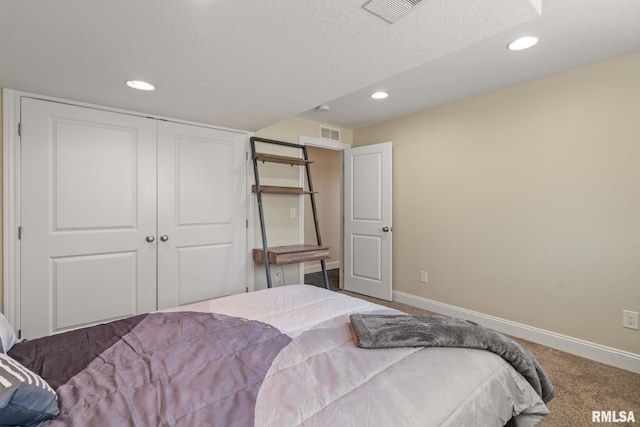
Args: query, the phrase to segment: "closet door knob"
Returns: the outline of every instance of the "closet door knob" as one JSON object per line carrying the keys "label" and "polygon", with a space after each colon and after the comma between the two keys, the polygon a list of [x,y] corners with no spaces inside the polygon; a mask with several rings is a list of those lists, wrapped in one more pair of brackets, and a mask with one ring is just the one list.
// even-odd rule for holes
{"label": "closet door knob", "polygon": [[383,233],[384,232],[388,232],[390,231],[389,227],[386,226],[382,228]]}
{"label": "closet door knob", "polygon": [[150,243],[154,241],[155,240],[154,236],[150,236],[152,235],[148,236],[147,236],[145,240]]}
{"label": "closet door knob", "polygon": [[160,238],[160,240],[164,242],[168,241],[169,237],[169,236],[165,234],[166,235],[162,235]]}

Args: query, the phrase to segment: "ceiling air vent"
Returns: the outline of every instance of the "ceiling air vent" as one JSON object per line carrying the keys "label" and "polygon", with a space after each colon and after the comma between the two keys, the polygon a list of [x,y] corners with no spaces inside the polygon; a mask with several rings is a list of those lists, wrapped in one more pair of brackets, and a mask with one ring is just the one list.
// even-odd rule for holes
{"label": "ceiling air vent", "polygon": [[362,7],[381,18],[391,23],[395,23],[400,18],[427,0],[371,0]]}
{"label": "ceiling air vent", "polygon": [[329,139],[337,141],[340,141],[340,131],[339,129],[335,129],[322,126],[320,126],[320,133],[322,138]]}

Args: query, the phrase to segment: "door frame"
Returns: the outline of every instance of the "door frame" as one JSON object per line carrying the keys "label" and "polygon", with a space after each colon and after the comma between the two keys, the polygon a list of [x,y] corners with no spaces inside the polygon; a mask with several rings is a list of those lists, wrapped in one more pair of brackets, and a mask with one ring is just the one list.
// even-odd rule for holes
{"label": "door frame", "polygon": [[[248,131],[176,119],[163,116],[76,101],[2,88],[2,163],[3,167],[2,198],[2,233],[3,247],[2,256],[4,268],[2,273],[3,281],[3,312],[6,318],[17,332],[20,328],[20,242],[18,234],[18,229],[20,225],[20,205],[21,201],[20,184],[20,143],[19,126],[21,115],[21,101],[23,97],[32,98],[99,110],[179,123],[189,125],[235,132],[246,135],[246,140],[244,150],[248,153],[249,138],[253,133]],[[251,217],[247,203],[246,217],[247,221],[247,233],[246,280],[247,286],[253,282],[253,276],[251,254],[249,243],[250,225]],[[247,199],[251,200],[251,181],[252,171],[249,167],[248,154],[245,166]]]}
{"label": "door frame", "polygon": [[[344,209],[342,200],[344,195],[344,150],[352,147],[351,145],[337,141],[300,135],[298,144],[337,151],[340,153],[340,201],[340,244],[344,247]],[[299,206],[298,227],[299,243],[304,244],[304,204],[304,199],[300,198]],[[299,283],[304,283],[304,262],[299,267]],[[300,167],[299,178],[300,183],[304,183],[304,170]],[[344,269],[340,268],[340,286],[343,283],[342,276]],[[341,255],[340,262],[344,266],[344,254]]]}

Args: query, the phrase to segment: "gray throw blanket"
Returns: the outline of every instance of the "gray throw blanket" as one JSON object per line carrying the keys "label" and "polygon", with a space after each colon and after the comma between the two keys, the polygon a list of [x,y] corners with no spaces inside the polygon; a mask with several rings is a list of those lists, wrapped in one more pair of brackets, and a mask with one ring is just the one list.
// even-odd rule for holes
{"label": "gray throw blanket", "polygon": [[555,391],[550,381],[533,355],[517,343],[501,334],[470,321],[441,316],[413,315],[354,314],[350,316],[352,326],[357,337],[359,347],[372,349],[379,348],[404,347],[460,347],[487,350],[500,356],[512,365],[531,385],[546,404],[555,396]]}

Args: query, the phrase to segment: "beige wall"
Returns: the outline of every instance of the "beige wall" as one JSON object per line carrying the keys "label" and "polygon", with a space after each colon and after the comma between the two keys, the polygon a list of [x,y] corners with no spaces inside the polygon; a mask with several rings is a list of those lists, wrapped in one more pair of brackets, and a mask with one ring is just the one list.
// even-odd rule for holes
{"label": "beige wall", "polygon": [[[315,197],[321,235],[323,244],[329,246],[331,257],[326,261],[328,268],[339,264],[341,260],[341,248],[342,244],[341,227],[341,190],[340,151],[325,149],[314,147],[308,147],[308,156],[314,163],[310,165],[314,189],[317,193]],[[305,206],[305,244],[317,244],[310,198],[307,196]],[[310,263],[314,264],[319,272],[320,262]]]}
{"label": "beige wall", "polygon": [[[299,240],[298,225],[299,218],[290,218],[290,209],[298,209],[299,197],[283,195],[263,195],[263,202],[267,234],[267,239],[270,246],[297,244]],[[291,118],[259,130],[255,136],[299,144],[299,135],[320,138],[320,123],[300,118]],[[264,163],[260,165],[260,171],[261,185],[280,185],[297,186],[299,169],[290,167],[285,165]],[[272,272],[279,271],[284,274],[285,284],[299,283],[300,264],[283,266],[272,266]],[[260,144],[258,151],[295,156],[300,156],[300,150],[284,147],[284,148],[267,144]],[[266,278],[262,264],[254,267],[254,277],[255,289],[261,289],[266,287]],[[260,226],[256,203],[254,218],[255,230],[254,247],[262,247],[262,242],[260,232]],[[352,144],[353,134],[351,130],[341,128],[341,142]],[[316,182],[314,177],[314,187]]]}
{"label": "beige wall", "polygon": [[[356,130],[354,134],[354,145],[387,141],[394,142],[394,289],[408,293],[634,353],[640,354],[640,331],[622,328],[622,309],[640,310],[640,54],[639,52]],[[429,284],[419,283],[419,270],[429,271]]]}

